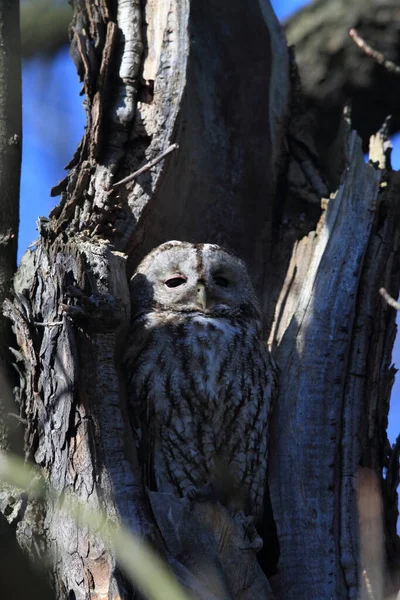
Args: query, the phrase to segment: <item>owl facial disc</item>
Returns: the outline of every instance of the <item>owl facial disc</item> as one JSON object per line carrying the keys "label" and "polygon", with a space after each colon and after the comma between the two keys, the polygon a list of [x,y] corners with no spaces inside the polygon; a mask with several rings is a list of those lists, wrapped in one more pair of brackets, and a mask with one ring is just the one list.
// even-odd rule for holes
{"label": "owl facial disc", "polygon": [[241,311],[244,307],[257,305],[255,294],[244,263],[228,251],[216,245],[210,244],[194,244],[172,241],[155,248],[140,264],[131,281],[131,293],[133,300],[133,315],[140,314],[153,308],[180,313],[201,313],[206,316],[212,316]]}

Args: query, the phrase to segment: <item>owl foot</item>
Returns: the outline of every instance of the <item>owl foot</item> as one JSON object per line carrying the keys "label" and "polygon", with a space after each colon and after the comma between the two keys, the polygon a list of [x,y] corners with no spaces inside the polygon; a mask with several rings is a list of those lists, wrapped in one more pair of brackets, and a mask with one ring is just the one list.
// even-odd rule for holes
{"label": "owl foot", "polygon": [[87,322],[94,331],[99,332],[113,331],[117,329],[125,319],[125,307],[122,301],[108,293],[101,293],[94,289],[91,295],[86,294],[76,286],[71,285],[66,288],[65,294],[68,304],[62,304],[63,312],[73,321],[83,323]]}
{"label": "owl foot", "polygon": [[192,486],[188,488],[185,495],[188,499],[193,501],[196,500],[202,502],[208,502],[206,501],[214,502],[218,501],[217,500],[214,486],[211,482],[201,487]]}
{"label": "owl foot", "polygon": [[256,529],[253,516],[245,516],[242,510],[240,513],[236,513],[234,519],[241,522],[242,526],[244,530],[244,535],[245,539],[241,549],[249,550],[253,550],[258,553],[263,547],[263,542]]}

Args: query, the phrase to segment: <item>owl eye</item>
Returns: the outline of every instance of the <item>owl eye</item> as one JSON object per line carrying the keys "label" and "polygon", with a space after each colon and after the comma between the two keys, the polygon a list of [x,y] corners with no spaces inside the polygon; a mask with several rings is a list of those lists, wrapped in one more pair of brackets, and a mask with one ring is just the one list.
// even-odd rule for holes
{"label": "owl eye", "polygon": [[186,278],[185,278],[181,276],[177,276],[166,280],[165,283],[166,286],[170,288],[174,288],[182,285],[186,283]]}
{"label": "owl eye", "polygon": [[229,283],[228,279],[225,278],[225,277],[217,275],[216,274],[213,278],[216,285],[220,286],[221,287],[228,287]]}

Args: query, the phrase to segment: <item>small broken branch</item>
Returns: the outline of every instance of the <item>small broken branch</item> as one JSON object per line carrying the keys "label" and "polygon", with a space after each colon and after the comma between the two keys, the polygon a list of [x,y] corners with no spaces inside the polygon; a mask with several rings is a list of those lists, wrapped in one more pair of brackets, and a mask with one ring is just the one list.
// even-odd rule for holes
{"label": "small broken branch", "polygon": [[379,292],[384,299],[387,303],[389,305],[395,309],[395,310],[400,311],[400,303],[395,300],[387,291],[387,290],[383,287],[379,289]]}
{"label": "small broken branch", "polygon": [[136,171],[132,174],[113,184],[111,188],[114,188],[125,183],[127,183],[135,179],[140,175],[150,169],[172,152],[178,149],[179,145],[175,143],[168,147],[168,149]]}
{"label": "small broken branch", "polygon": [[350,28],[349,35],[357,46],[368,56],[384,67],[387,71],[396,75],[400,75],[400,66],[389,60],[380,52],[374,49],[360,36],[355,28]]}
{"label": "small broken branch", "polygon": [[39,327],[46,327],[61,326],[65,323],[62,321],[56,321],[52,322],[34,322],[34,326]]}
{"label": "small broken branch", "polygon": [[362,573],[364,582],[368,595],[369,600],[375,600],[375,595],[374,595],[370,580],[369,579],[367,571],[364,569]]}

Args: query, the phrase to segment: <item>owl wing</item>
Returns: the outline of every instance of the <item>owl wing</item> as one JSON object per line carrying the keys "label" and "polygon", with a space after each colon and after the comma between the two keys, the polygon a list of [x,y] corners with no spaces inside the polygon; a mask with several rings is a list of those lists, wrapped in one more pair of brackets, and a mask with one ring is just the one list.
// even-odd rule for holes
{"label": "owl wing", "polygon": [[131,425],[135,432],[135,436],[137,443],[138,456],[141,467],[143,485],[152,490],[156,490],[156,481],[154,469],[154,452],[157,442],[157,430],[155,416],[155,408],[151,399],[151,395],[149,392],[149,386],[146,381],[143,386],[133,392],[133,398],[131,398],[131,408],[130,412],[131,418]]}
{"label": "owl wing", "polygon": [[152,490],[156,490],[156,482],[154,468],[154,451],[156,440],[154,421],[152,420],[142,419],[141,424],[141,439],[139,448],[140,460],[142,467],[142,474],[144,486]]}
{"label": "owl wing", "polygon": [[155,410],[151,400],[151,377],[152,371],[149,350],[152,345],[152,337],[151,332],[145,330],[140,322],[132,328],[129,349],[125,359],[128,370],[129,390],[129,419],[136,443],[139,462],[141,468],[143,485],[155,491],[154,456],[154,450],[156,442]]}

